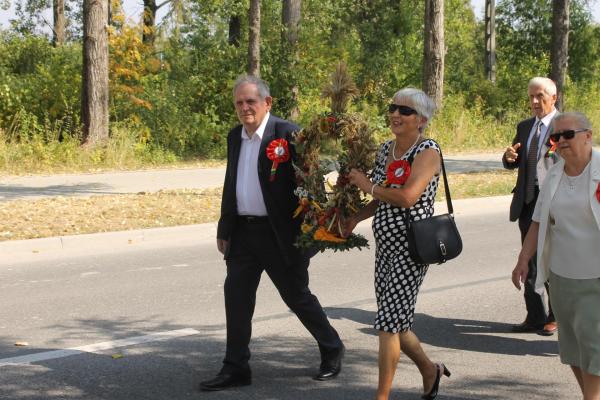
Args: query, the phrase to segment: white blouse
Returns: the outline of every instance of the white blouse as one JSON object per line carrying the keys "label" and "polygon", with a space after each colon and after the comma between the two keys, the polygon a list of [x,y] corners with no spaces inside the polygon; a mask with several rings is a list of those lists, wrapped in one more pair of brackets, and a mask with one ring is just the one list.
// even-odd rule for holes
{"label": "white blouse", "polygon": [[[589,201],[590,163],[579,176],[572,177],[568,176],[563,172],[557,191],[551,201],[548,225],[549,245],[549,266],[551,271],[560,276],[572,279],[592,279],[600,277],[600,260],[590,258],[588,254],[597,254],[600,244],[600,231],[597,226]],[[539,215],[535,215],[534,219],[539,219]]]}

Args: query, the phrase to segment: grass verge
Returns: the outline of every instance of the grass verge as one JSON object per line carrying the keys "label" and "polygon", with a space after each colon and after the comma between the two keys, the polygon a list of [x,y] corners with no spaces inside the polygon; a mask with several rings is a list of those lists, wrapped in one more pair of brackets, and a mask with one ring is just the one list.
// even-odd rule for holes
{"label": "grass verge", "polygon": [[[206,223],[216,221],[219,215],[222,189],[217,188],[201,190],[172,190],[153,193],[80,197],[56,197],[37,200],[17,200],[0,202],[0,241],[39,238],[45,237],[126,230]],[[448,175],[453,199],[502,195],[509,194],[515,182],[515,173],[508,171],[491,172]],[[442,185],[438,191],[438,200],[445,198]]]}

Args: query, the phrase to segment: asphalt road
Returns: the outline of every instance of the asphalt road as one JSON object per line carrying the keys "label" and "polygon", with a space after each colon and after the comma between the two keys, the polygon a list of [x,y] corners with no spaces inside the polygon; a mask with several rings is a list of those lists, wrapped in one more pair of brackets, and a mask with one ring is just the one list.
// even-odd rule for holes
{"label": "asphalt road", "polygon": [[[164,189],[180,189],[184,188],[201,189],[222,186],[224,180],[225,168],[200,168],[130,171],[114,172],[91,174],[62,174],[43,176],[0,176],[0,201],[23,199],[35,199],[54,196],[82,196],[150,192],[154,192]],[[446,165],[449,172],[468,172],[501,169],[502,165],[500,160],[501,154],[491,153],[455,155],[446,157]]]}
{"label": "asphalt road", "polygon": [[[377,337],[371,325],[376,307],[373,292],[373,250],[318,254],[311,265],[311,286],[345,342],[347,351],[342,374],[334,381],[322,383],[309,379],[319,365],[318,351],[312,338],[283,304],[265,274],[259,290],[253,328],[252,359],[254,382],[250,387],[220,393],[198,393],[195,388],[200,380],[211,377],[219,369],[224,350],[225,328],[222,288],[225,271],[212,237],[174,237],[170,240],[100,248],[95,251],[65,251],[49,256],[35,253],[23,258],[0,258],[0,398],[13,400],[96,399],[110,400],[153,399],[372,399],[377,379]],[[510,284],[510,273],[520,246],[518,228],[507,220],[507,198],[496,200],[457,201],[457,221],[464,240],[464,252],[459,258],[441,266],[431,266],[418,299],[415,329],[430,357],[445,362],[453,377],[442,381],[439,399],[572,399],[580,397],[569,369],[558,361],[556,337],[508,333],[510,325],[522,321],[525,312],[522,297]],[[422,390],[419,373],[406,357],[401,358],[392,399],[418,399]],[[363,223],[359,229],[371,238],[369,225]],[[28,342],[27,347],[14,346],[19,341]]]}

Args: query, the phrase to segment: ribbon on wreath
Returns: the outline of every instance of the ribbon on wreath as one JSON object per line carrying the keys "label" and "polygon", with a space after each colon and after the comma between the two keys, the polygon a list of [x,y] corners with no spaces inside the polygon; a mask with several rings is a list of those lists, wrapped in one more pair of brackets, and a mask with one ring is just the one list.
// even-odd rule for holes
{"label": "ribbon on wreath", "polygon": [[390,164],[387,170],[386,179],[384,183],[385,185],[396,184],[403,185],[408,179],[411,173],[411,168],[410,163],[406,160],[398,160],[391,163]]}
{"label": "ribbon on wreath", "polygon": [[269,181],[271,182],[275,180],[275,174],[279,164],[288,161],[290,157],[287,139],[276,139],[270,142],[266,150],[267,157],[273,162],[270,172],[270,176]]}

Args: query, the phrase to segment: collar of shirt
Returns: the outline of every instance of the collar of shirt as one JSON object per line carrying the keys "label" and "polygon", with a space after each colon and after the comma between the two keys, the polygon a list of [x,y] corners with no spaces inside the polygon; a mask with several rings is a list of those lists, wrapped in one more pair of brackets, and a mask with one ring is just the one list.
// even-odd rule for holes
{"label": "collar of shirt", "polygon": [[241,137],[242,140],[252,140],[252,139],[255,135],[259,138],[259,141],[261,141],[269,118],[270,118],[270,112],[267,112],[263,120],[254,134],[251,139],[250,137],[249,137],[245,127],[242,126]]}
{"label": "collar of shirt", "polygon": [[[542,156],[542,152],[544,149],[544,142],[541,142],[546,138],[549,126],[557,111],[555,107],[553,110],[541,119],[540,134],[538,149],[538,160]],[[535,121],[527,141],[527,148],[529,148],[534,135],[535,135],[535,130],[537,125],[540,120],[536,116]]]}
{"label": "collar of shirt", "polygon": [[[553,109],[551,112],[542,118],[541,119],[542,125],[543,123],[543,128],[548,128],[557,111],[556,109]],[[540,119],[539,120],[536,116],[536,122],[535,120],[534,127]]]}

